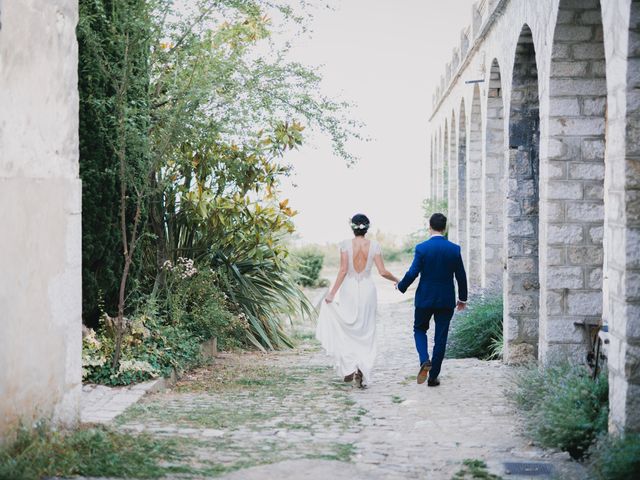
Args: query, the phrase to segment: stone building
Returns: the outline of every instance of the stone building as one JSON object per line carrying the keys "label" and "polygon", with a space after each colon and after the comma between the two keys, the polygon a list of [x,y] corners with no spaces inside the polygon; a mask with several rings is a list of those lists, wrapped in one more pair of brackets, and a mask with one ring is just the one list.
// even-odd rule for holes
{"label": "stone building", "polygon": [[40,418],[52,419],[57,424],[73,425],[78,419],[81,384],[81,187],[78,175],[78,130],[77,45],[75,31],[78,12],[77,0],[0,0],[0,206],[0,382],[0,440],[21,421],[27,425]]}
{"label": "stone building", "polygon": [[448,200],[451,239],[462,244],[472,286],[503,290],[507,358],[525,347],[536,353],[542,364],[565,358],[582,359],[586,351],[584,324],[605,323],[609,328],[610,430],[640,430],[640,0],[482,0],[473,5],[473,24],[462,32],[433,98],[433,111],[430,121],[431,143],[429,197],[435,200]]}

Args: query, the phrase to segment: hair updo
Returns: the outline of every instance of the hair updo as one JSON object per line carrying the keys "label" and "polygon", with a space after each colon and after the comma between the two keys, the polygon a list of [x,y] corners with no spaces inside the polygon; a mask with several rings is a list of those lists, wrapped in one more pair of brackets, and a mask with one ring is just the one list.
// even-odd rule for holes
{"label": "hair updo", "polygon": [[351,219],[351,227],[353,232],[355,236],[364,236],[367,232],[370,225],[370,221],[366,215],[362,214],[355,214]]}

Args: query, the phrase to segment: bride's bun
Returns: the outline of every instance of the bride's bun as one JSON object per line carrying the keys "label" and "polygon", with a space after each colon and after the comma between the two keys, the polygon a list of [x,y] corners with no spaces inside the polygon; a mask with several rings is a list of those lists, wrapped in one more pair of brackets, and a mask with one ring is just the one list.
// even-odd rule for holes
{"label": "bride's bun", "polygon": [[355,236],[364,236],[367,232],[370,225],[370,221],[366,215],[360,213],[355,215],[351,219],[351,227],[353,232]]}

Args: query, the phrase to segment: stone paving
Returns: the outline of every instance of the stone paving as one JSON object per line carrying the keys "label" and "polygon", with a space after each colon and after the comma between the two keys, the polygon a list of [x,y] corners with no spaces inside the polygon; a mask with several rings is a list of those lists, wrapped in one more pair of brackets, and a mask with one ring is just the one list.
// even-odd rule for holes
{"label": "stone paving", "polygon": [[[412,304],[386,286],[380,290],[381,305],[378,328],[379,352],[377,369],[368,389],[359,390],[335,377],[328,361],[312,339],[311,331],[302,332],[303,344],[296,350],[265,355],[253,353],[219,355],[213,365],[194,372],[180,381],[174,389],[147,396],[116,419],[115,424],[121,429],[179,438],[189,453],[188,463],[199,478],[248,479],[408,479],[449,479],[459,470],[464,459],[483,459],[494,473],[504,475],[502,461],[541,461],[551,463],[568,478],[582,478],[580,468],[563,454],[543,451],[531,446],[519,430],[519,420],[506,398],[510,369],[499,361],[445,360],[440,387],[430,388],[415,383],[417,362],[412,343]],[[504,478],[527,478],[510,475]]]}

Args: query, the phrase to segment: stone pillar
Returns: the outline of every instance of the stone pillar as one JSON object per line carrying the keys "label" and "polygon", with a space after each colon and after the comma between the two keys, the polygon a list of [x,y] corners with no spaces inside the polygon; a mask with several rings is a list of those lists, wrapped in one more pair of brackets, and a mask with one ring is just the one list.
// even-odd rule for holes
{"label": "stone pillar", "polygon": [[78,18],[77,0],[22,0],[3,2],[0,21],[0,203],[0,223],[2,230],[0,241],[0,302],[2,309],[0,329],[0,438],[4,437],[20,422],[30,426],[37,419],[50,419],[57,425],[73,425],[78,421],[81,386],[81,187],[78,175],[78,136],[77,45],[75,31]]}
{"label": "stone pillar", "polygon": [[467,233],[466,237],[467,261],[467,272],[470,288],[477,288],[481,287],[482,269],[482,214],[482,123],[481,104],[479,88],[476,83],[473,92],[473,98],[470,121],[469,144],[467,171]]}
{"label": "stone pillar", "polygon": [[448,211],[448,236],[449,240],[455,243],[459,243],[457,224],[457,189],[458,181],[457,174],[458,168],[457,163],[458,157],[457,132],[455,116],[454,114],[451,119],[450,138],[449,172],[448,177],[449,186],[447,191]]}
{"label": "stone pillar", "polygon": [[456,227],[458,240],[462,248],[461,249],[464,261],[466,262],[468,258],[466,251],[467,213],[467,154],[467,125],[464,102],[460,109],[460,116],[458,126],[458,144],[457,167],[457,191],[456,214],[457,223]]}
{"label": "stone pillar", "polygon": [[631,431],[640,432],[640,144],[640,35],[640,1],[621,0],[615,3],[603,1],[603,16],[604,30],[608,33],[605,44],[607,62],[608,118],[605,172],[604,280],[604,319],[610,330],[610,345],[608,351],[609,381],[610,431],[616,433]]}

